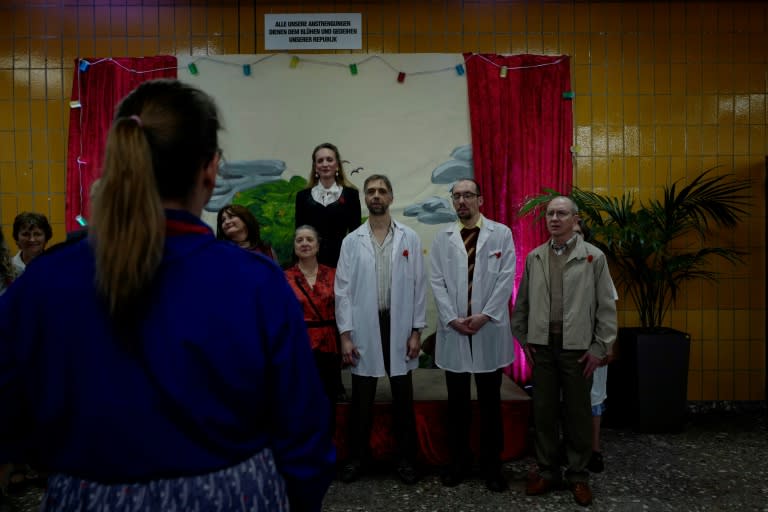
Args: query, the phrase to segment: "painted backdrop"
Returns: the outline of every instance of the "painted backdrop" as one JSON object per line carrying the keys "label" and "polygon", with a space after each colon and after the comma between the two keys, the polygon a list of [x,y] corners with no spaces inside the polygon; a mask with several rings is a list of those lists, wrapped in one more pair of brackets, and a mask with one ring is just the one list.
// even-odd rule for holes
{"label": "painted backdrop", "polygon": [[[293,225],[293,201],[296,191],[304,187],[311,168],[311,150],[323,141],[337,144],[351,180],[360,189],[367,175],[380,172],[391,177],[394,190],[393,215],[419,233],[426,250],[440,226],[455,219],[448,196],[449,185],[459,177],[472,175],[466,79],[455,68],[464,61],[460,54],[386,54],[378,56],[344,55],[301,55],[293,68],[290,55],[279,54],[179,58],[179,78],[213,95],[221,110],[224,126],[221,143],[225,159],[214,196],[203,217],[214,227],[217,209],[231,201],[248,205],[262,224],[262,235],[277,247],[282,264],[288,262]],[[429,333],[435,330],[434,302],[429,299]],[[348,65],[357,62],[357,75],[352,74]],[[251,64],[249,77],[244,74],[243,64]],[[398,83],[398,73],[405,72],[405,80]],[[189,68],[193,62],[194,75]]]}

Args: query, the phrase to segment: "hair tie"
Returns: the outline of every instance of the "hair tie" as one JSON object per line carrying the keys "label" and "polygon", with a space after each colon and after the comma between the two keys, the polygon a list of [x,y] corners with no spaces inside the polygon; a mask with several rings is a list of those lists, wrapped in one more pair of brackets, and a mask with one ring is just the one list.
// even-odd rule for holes
{"label": "hair tie", "polygon": [[131,119],[135,121],[139,127],[143,127],[143,124],[141,118],[137,115],[131,115],[130,118]]}

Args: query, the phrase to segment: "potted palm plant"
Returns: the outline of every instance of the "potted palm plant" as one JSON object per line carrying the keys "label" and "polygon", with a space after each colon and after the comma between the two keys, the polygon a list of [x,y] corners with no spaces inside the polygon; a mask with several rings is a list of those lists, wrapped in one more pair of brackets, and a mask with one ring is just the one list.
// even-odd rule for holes
{"label": "potted palm plant", "polygon": [[579,214],[591,231],[589,241],[604,252],[610,263],[614,280],[632,301],[638,313],[640,327],[620,328],[614,360],[610,366],[608,386],[609,406],[605,418],[608,423],[629,424],[641,432],[681,430],[685,422],[690,339],[688,334],[663,326],[666,314],[679,297],[685,283],[692,280],[716,280],[718,275],[710,265],[715,258],[737,263],[741,261],[739,253],[731,248],[707,245],[713,229],[734,227],[747,212],[749,180],[728,175],[717,175],[710,168],[686,184],[679,181],[664,187],[662,198],[638,203],[630,192],[616,198],[577,188],[569,194],[562,194],[550,189],[526,202],[520,210],[520,215],[543,211],[540,207],[557,195],[568,195],[578,204]]}

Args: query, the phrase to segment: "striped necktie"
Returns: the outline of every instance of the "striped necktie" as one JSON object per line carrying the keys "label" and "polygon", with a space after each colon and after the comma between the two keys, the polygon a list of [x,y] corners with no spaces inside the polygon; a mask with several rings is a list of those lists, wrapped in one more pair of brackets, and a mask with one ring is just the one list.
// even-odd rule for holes
{"label": "striped necktie", "polygon": [[461,230],[461,234],[467,254],[468,262],[468,309],[467,314],[471,316],[471,300],[472,294],[473,276],[475,264],[476,250],[478,237],[480,230],[479,226],[472,228],[465,228]]}

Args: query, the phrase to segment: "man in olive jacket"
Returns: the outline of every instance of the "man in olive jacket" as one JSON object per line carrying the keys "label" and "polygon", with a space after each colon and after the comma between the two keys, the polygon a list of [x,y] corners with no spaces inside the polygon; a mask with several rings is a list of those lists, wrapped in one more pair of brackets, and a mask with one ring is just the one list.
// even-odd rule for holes
{"label": "man in olive jacket", "polygon": [[591,407],[590,394],[593,372],[607,355],[607,347],[615,340],[617,329],[614,290],[605,255],[573,232],[573,226],[578,220],[578,208],[569,197],[557,197],[547,205],[546,222],[551,239],[528,254],[518,293],[511,325],[513,334],[523,346],[528,360],[533,365],[535,448],[539,471],[529,479],[525,490],[528,495],[543,494],[560,486],[559,431],[561,393],[563,398],[568,469],[565,475],[576,502],[583,507],[593,502],[586,468],[591,455]]}

